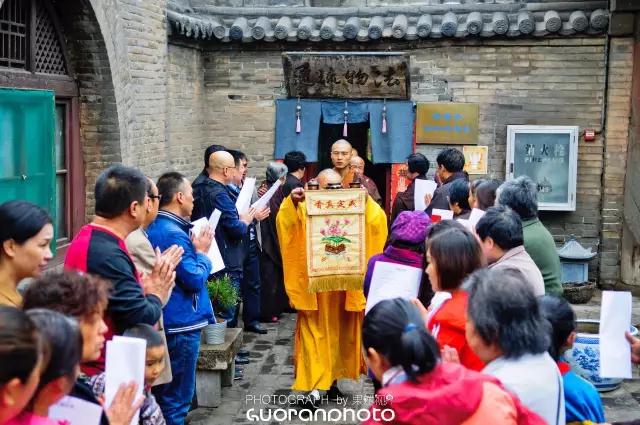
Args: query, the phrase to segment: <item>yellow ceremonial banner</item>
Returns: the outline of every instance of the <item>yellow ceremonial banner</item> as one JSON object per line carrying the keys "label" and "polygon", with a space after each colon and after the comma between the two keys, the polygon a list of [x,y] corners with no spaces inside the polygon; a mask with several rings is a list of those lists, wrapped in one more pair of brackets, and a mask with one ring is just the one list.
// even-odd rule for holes
{"label": "yellow ceremonial banner", "polygon": [[308,292],[317,292],[362,289],[363,281],[366,265],[365,222],[365,210],[367,195],[366,189],[338,189],[334,190],[305,191],[307,213],[306,236],[307,264],[309,281]]}

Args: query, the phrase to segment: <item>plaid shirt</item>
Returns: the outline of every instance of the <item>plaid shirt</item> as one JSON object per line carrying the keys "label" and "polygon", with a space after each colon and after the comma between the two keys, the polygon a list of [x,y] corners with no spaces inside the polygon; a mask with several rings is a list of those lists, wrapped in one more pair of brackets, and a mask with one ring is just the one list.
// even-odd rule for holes
{"label": "plaid shirt", "polygon": [[[145,399],[141,407],[139,425],[166,425],[166,423],[160,408],[149,388],[145,388],[143,392]],[[105,373],[100,374],[90,378],[90,383],[96,397],[101,397],[104,395],[105,383]]]}

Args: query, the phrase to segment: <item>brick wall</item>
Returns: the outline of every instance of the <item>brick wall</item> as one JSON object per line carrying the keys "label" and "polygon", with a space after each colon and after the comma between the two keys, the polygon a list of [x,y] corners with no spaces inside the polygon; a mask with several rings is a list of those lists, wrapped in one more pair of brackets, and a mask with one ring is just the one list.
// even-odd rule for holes
{"label": "brick wall", "polygon": [[602,182],[604,189],[602,203],[602,228],[601,235],[602,241],[600,279],[603,284],[616,284],[620,278],[621,237],[622,229],[624,198],[624,188],[629,130],[629,120],[631,108],[631,97],[633,66],[633,50],[634,44],[632,38],[617,38],[613,37],[610,44],[608,71],[607,102],[605,128],[605,134],[606,142],[604,156],[604,166]]}
{"label": "brick wall", "polygon": [[204,78],[207,106],[206,110],[207,130],[215,139],[216,143],[245,152],[249,158],[250,164],[249,175],[263,179],[266,166],[273,158],[275,115],[274,99],[284,97],[282,61],[279,51],[242,52],[234,51],[220,52],[214,51],[204,53],[205,74]]}
{"label": "brick wall", "polygon": [[104,39],[100,35],[100,27],[91,8],[78,2],[56,11],[61,21],[72,65],[75,71],[79,89],[79,110],[80,137],[84,161],[86,202],[85,215],[89,221],[94,209],[94,199],[93,192],[96,178],[108,164],[122,161],[120,146],[120,131],[116,101],[107,46]]}
{"label": "brick wall", "polygon": [[[453,44],[449,41],[401,44],[377,44],[375,50],[404,50],[411,54],[412,100],[419,102],[454,101],[480,104],[479,144],[489,146],[490,154],[489,167],[491,177],[503,179],[505,174],[506,128],[507,124],[572,125],[597,130],[595,142],[585,143],[580,137],[578,167],[577,212],[545,212],[540,215],[559,245],[572,233],[586,246],[600,249],[602,200],[602,176],[604,161],[604,140],[601,133],[605,82],[605,37],[537,40],[473,41]],[[258,47],[248,46],[239,51],[227,47],[204,53],[205,86],[209,108],[208,128],[221,144],[246,151],[255,162],[254,174],[262,174],[264,164],[272,157],[275,114],[273,100],[285,96],[282,73],[281,49],[276,46],[263,44]],[[417,150],[426,154],[432,163],[442,146],[420,145]],[[327,50],[357,50],[363,46],[334,45],[326,46]],[[591,264],[592,276],[597,272],[599,265],[595,259]],[[621,184],[611,191],[623,191]],[[612,234],[606,244],[615,243]],[[295,50],[303,50],[305,46],[296,46]],[[606,153],[612,156],[614,147]]]}
{"label": "brick wall", "polygon": [[166,146],[168,158],[168,167],[181,172],[192,178],[203,168],[202,159],[203,153],[207,146],[216,142],[217,137],[209,137],[207,129],[208,125],[204,118],[205,110],[215,106],[206,101],[205,97],[203,60],[200,50],[176,45],[169,44],[168,55],[168,80],[166,106],[167,119],[166,124]]}
{"label": "brick wall", "polygon": [[165,148],[166,89],[167,85],[166,68],[167,47],[166,6],[167,0],[90,0],[107,47],[117,106],[120,137],[120,148],[122,161],[126,164],[137,166],[150,175],[156,176],[166,169],[167,159]]}

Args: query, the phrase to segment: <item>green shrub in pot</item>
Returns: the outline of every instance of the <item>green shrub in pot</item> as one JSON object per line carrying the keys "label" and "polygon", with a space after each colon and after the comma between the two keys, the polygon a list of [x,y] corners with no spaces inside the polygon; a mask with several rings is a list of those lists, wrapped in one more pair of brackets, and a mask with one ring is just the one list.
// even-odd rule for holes
{"label": "green shrub in pot", "polygon": [[207,281],[207,288],[209,296],[214,307],[215,311],[224,311],[236,305],[238,301],[238,291],[233,285],[231,279],[227,274],[218,278],[213,278]]}

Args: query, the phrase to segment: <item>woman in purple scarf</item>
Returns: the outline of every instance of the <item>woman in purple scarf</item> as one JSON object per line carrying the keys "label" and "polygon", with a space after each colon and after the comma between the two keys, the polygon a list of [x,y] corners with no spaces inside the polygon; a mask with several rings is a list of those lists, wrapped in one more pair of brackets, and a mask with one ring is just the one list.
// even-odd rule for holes
{"label": "woman in purple scarf", "polygon": [[[367,297],[375,265],[379,261],[400,264],[425,270],[425,241],[428,230],[431,225],[431,220],[424,211],[402,211],[391,226],[389,238],[384,252],[373,256],[369,261],[364,281],[364,293]],[[429,305],[433,294],[431,286],[425,273],[423,273],[418,299],[425,305]]]}

